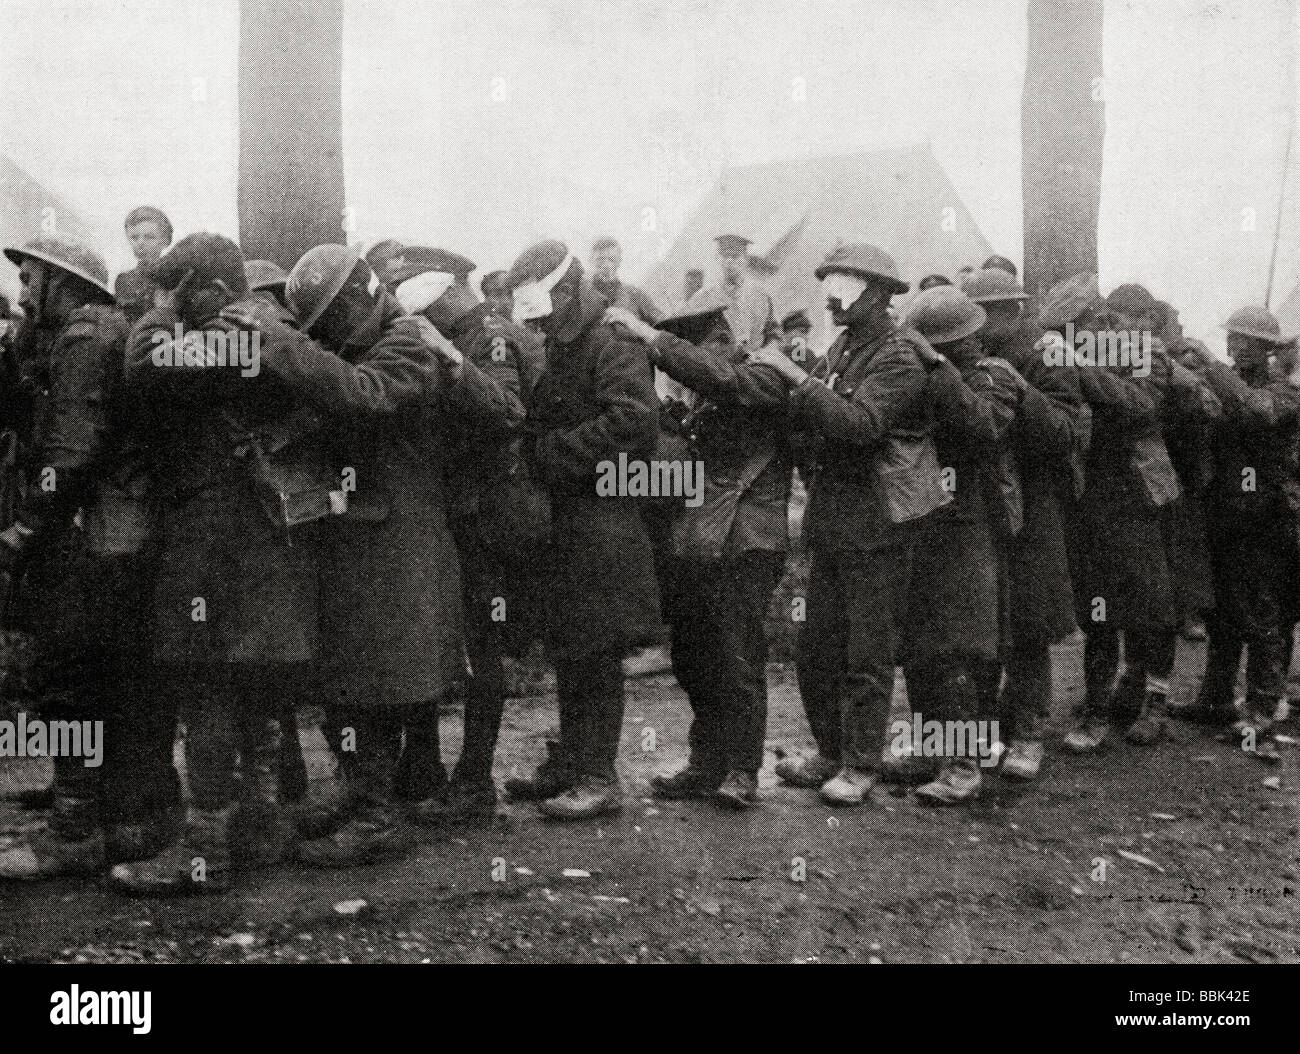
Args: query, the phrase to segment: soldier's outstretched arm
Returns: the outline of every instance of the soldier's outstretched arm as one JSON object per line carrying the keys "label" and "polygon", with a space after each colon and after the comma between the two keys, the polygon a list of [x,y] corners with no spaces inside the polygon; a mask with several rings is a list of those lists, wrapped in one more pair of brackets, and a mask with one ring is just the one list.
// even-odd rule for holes
{"label": "soldier's outstretched arm", "polygon": [[1208,351],[1201,357],[1205,365],[1204,378],[1222,404],[1224,416],[1247,428],[1265,430],[1295,419],[1300,412],[1300,391],[1284,380],[1254,389],[1234,370],[1214,357]]}
{"label": "soldier's outstretched arm", "polygon": [[721,356],[700,348],[670,333],[657,331],[650,348],[651,362],[675,380],[720,406],[783,409],[788,402],[788,387],[772,367],[753,362],[731,363]]}
{"label": "soldier's outstretched arm", "polygon": [[1080,392],[1096,413],[1105,416],[1113,427],[1121,429],[1142,429],[1158,423],[1163,402],[1157,385],[1122,377],[1101,367],[1081,366],[1078,370]]}
{"label": "soldier's outstretched arm", "polygon": [[437,399],[443,382],[439,362],[410,318],[395,318],[386,328],[382,337],[355,362],[349,362],[320,346],[310,337],[274,319],[266,319],[257,326],[263,334],[261,359],[262,367],[306,401],[323,410],[355,416],[386,416],[412,405],[429,405]]}
{"label": "soldier's outstretched arm", "polygon": [[830,439],[864,447],[874,447],[883,442],[897,419],[923,392],[927,382],[927,374],[916,353],[907,341],[891,340],[877,353],[872,372],[861,381],[848,398],[810,376],[792,390],[789,397],[793,422]]}

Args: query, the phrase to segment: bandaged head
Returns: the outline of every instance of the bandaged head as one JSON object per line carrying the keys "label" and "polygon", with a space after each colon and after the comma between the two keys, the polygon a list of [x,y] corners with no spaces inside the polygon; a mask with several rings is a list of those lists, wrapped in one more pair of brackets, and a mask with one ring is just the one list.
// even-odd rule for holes
{"label": "bandaged head", "polygon": [[396,287],[395,295],[404,310],[409,314],[421,313],[436,302],[455,283],[455,276],[444,272],[430,271],[413,276]]}
{"label": "bandaged head", "polygon": [[[551,292],[573,265],[573,253],[564,250],[564,258],[557,266],[539,278],[515,286],[515,322],[524,322],[538,318],[544,318],[554,310],[551,300]],[[516,260],[515,268],[511,268],[511,278],[521,264]]]}
{"label": "bandaged head", "polygon": [[821,283],[825,297],[828,303],[833,300],[839,301],[840,310],[847,310],[861,295],[867,289],[867,282],[857,276],[836,271],[826,274]]}

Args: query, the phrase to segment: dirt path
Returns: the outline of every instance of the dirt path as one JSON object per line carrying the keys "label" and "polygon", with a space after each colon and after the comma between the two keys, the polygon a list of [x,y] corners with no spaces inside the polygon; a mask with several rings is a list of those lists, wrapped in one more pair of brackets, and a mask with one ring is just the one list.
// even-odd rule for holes
{"label": "dirt path", "polygon": [[[1043,780],[1028,793],[993,776],[975,808],[937,811],[921,807],[902,788],[879,790],[871,807],[832,812],[809,793],[775,786],[772,752],[806,745],[806,729],[792,673],[774,667],[764,807],[743,815],[721,814],[705,803],[651,802],[647,778],[682,763],[688,707],[671,676],[631,682],[621,762],[629,796],[623,815],[603,824],[561,826],[539,819],[529,806],[505,804],[494,823],[421,848],[406,861],[342,873],[286,869],[248,876],[236,892],[211,899],[171,902],[132,901],[93,883],[65,881],[30,887],[0,885],[0,960],[56,961],[870,961],[1300,961],[1300,853],[1297,747],[1283,746],[1284,764],[1273,769],[1185,725],[1156,753],[1119,744],[1086,760],[1050,751]],[[497,778],[531,769],[554,718],[553,699],[511,703],[498,760]],[[1081,650],[1076,640],[1058,649],[1057,724],[1081,691]],[[1204,649],[1180,643],[1176,693],[1189,691],[1199,675]],[[0,832],[13,832],[28,821],[8,803],[0,807]],[[31,778],[31,769],[3,762],[0,785]],[[313,730],[306,735],[316,773],[327,763]],[[445,717],[448,753],[459,744],[459,716]],[[339,914],[334,905],[359,898],[367,903],[357,914]],[[1105,881],[1094,881],[1098,858],[1105,859]]]}

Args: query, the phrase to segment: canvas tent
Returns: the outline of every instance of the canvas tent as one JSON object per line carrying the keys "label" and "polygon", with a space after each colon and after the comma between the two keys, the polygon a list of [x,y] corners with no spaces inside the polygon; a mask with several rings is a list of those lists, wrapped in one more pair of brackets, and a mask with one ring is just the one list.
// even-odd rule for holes
{"label": "canvas tent", "polygon": [[820,351],[829,341],[823,299],[813,270],[838,243],[862,241],[877,245],[893,255],[905,280],[913,283],[933,271],[952,277],[963,264],[977,266],[993,252],[927,145],[915,147],[742,166],[727,169],[698,206],[661,262],[651,271],[644,284],[655,301],[673,310],[680,309],[683,275],[692,267],[705,270],[707,285],[717,280],[714,235],[734,232],[751,238],[756,272],[772,296],[778,319],[790,310],[805,309],[814,322],[813,346]]}
{"label": "canvas tent", "polygon": [[1287,335],[1295,335],[1300,334],[1300,284],[1298,284],[1287,297],[1275,310],[1282,332]]}
{"label": "canvas tent", "polygon": [[[45,187],[8,157],[0,154],[0,246],[20,245],[42,233],[42,224],[53,224],[59,230],[84,238],[88,235],[83,221],[63,199]],[[6,262],[0,263],[0,291],[12,300],[16,299],[18,285],[17,271]]]}

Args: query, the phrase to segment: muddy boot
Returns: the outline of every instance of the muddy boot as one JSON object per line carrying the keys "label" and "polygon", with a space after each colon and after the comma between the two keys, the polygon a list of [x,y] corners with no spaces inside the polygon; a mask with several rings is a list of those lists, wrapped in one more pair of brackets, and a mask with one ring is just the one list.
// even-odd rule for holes
{"label": "muddy boot", "polygon": [[819,794],[822,800],[828,804],[838,806],[853,806],[861,804],[867,800],[870,791],[876,781],[876,773],[870,770],[847,767],[841,770],[821,786]]}
{"label": "muddy boot", "polygon": [[1063,746],[1072,753],[1081,754],[1096,752],[1105,743],[1109,730],[1109,722],[1103,714],[1085,704],[1078,712],[1074,726],[1063,739]]}
{"label": "muddy boot", "polygon": [[559,795],[573,786],[577,778],[571,763],[558,743],[548,740],[546,744],[548,758],[537,769],[532,778],[514,778],[506,780],[505,789],[512,799],[524,801],[544,801]]}
{"label": "muddy boot", "polygon": [[1044,745],[1045,719],[1037,714],[1019,715],[1016,721],[1010,743],[1001,764],[1001,771],[1004,776],[1017,780],[1030,781],[1037,778],[1045,753]]}
{"label": "muddy boot", "polygon": [[915,794],[922,804],[941,806],[962,804],[979,796],[982,784],[982,778],[978,765],[969,758],[950,759],[942,766],[936,779],[916,789]]}
{"label": "muddy boot", "polygon": [[179,809],[159,809],[145,819],[134,822],[107,825],[105,829],[105,844],[108,861],[112,864],[145,860],[155,856],[176,841],[180,834]]}
{"label": "muddy boot", "polygon": [[51,819],[48,827],[0,851],[0,880],[33,880],[64,876],[91,876],[102,872],[107,865],[104,838],[98,822],[98,808],[96,800],[73,797],[56,791]]}
{"label": "muddy boot", "polygon": [[808,757],[802,756],[790,756],[778,762],[775,768],[776,775],[785,783],[791,786],[803,788],[819,788],[837,775],[841,768],[839,763],[817,754]]}
{"label": "muddy boot", "polygon": [[689,764],[686,767],[670,775],[656,775],[650,781],[652,796],[668,800],[697,799],[709,798],[718,790],[723,781],[723,772],[709,772]]}
{"label": "muddy boot", "polygon": [[572,787],[538,804],[539,811],[550,818],[561,820],[581,820],[604,814],[618,812],[622,807],[621,789],[616,778],[592,776],[581,776]]}
{"label": "muddy boot", "polygon": [[713,800],[723,807],[739,811],[751,808],[760,802],[757,778],[756,774],[734,770],[729,772],[713,796]]}
{"label": "muddy boot", "polygon": [[350,783],[340,767],[333,782],[325,785],[318,783],[309,786],[307,793],[301,800],[291,805],[288,810],[297,840],[310,840],[330,835],[346,822],[354,810],[354,805]]}
{"label": "muddy boot", "polygon": [[135,895],[154,896],[171,896],[217,894],[228,888],[230,866],[228,833],[233,806],[215,810],[188,808],[184,835],[179,842],[149,860],[120,864],[112,868],[109,881],[121,891]]}
{"label": "muddy boot", "polygon": [[1167,706],[1167,699],[1164,693],[1152,691],[1147,693],[1140,716],[1130,725],[1125,734],[1125,739],[1132,744],[1142,746],[1153,746],[1168,737]]}
{"label": "muddy boot", "polygon": [[412,821],[422,826],[456,825],[484,821],[492,818],[495,814],[497,802],[497,790],[492,780],[474,780],[453,778],[447,786],[445,794],[415,803],[410,807],[409,814]]}
{"label": "muddy boot", "polygon": [[354,815],[330,836],[299,843],[297,855],[299,860],[311,866],[331,868],[350,867],[402,856],[411,846],[412,841],[396,810],[390,805],[368,804],[359,807]]}

